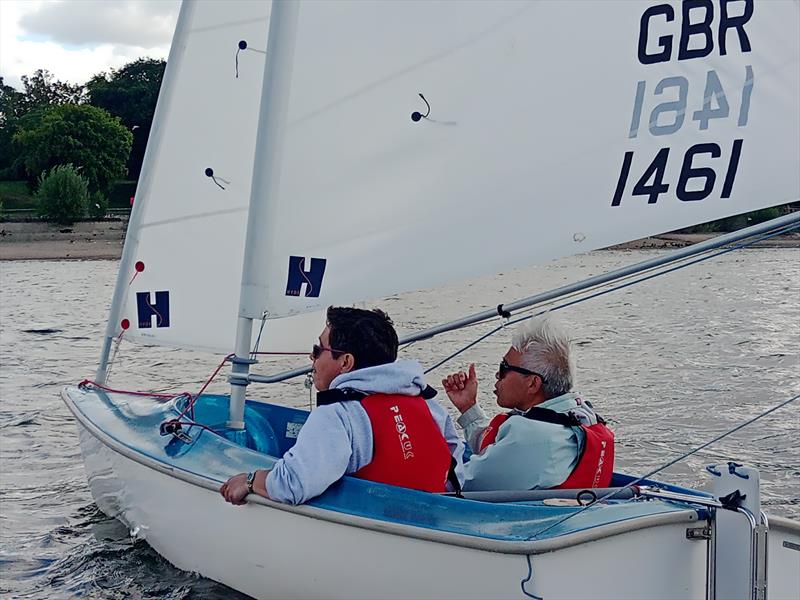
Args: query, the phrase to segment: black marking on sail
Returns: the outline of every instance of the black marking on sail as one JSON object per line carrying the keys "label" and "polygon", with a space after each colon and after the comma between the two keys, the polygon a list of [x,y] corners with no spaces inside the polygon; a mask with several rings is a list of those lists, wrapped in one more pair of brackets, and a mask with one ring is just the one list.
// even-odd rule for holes
{"label": "black marking on sail", "polygon": [[217,179],[214,174],[214,170],[210,167],[205,169],[204,174],[208,177],[212,179],[217,186],[224,190],[227,189],[222,185],[221,185]]}
{"label": "black marking on sail", "polygon": [[430,105],[422,93],[418,93],[419,97],[424,101],[427,107],[427,111],[423,116],[419,111],[414,111],[411,115],[412,121],[417,122],[423,118],[427,119],[431,111]]}
{"label": "black marking on sail", "polygon": [[239,74],[239,53],[243,50],[247,50],[247,42],[244,40],[239,40],[238,45],[235,57],[235,76],[238,80]]}
{"label": "black marking on sail", "polygon": [[239,74],[239,56],[240,52],[247,50],[258,52],[266,55],[266,51],[252,48],[249,47],[246,40],[240,40],[237,45],[237,49],[235,57],[235,76],[238,80]]}

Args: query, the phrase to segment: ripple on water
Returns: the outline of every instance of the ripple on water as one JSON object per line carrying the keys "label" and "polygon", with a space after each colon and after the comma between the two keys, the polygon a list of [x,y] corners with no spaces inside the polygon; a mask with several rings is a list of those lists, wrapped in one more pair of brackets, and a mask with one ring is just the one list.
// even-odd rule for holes
{"label": "ripple on water", "polygon": [[[172,567],[143,542],[132,540],[123,524],[100,513],[88,493],[72,417],[57,395],[61,386],[93,375],[116,273],[116,262],[26,262],[0,262],[0,426],[2,430],[0,482],[0,596],[14,598],[244,598],[223,586]],[[577,343],[578,389],[613,423],[619,443],[618,469],[640,474],[656,468],[800,391],[800,263],[797,250],[753,250],[734,260],[731,255],[562,311]],[[418,330],[511,300],[648,258],[653,252],[601,252],[430,291],[394,296],[385,305],[400,328]],[[705,485],[704,465],[736,458],[761,469],[764,504],[772,514],[800,518],[800,500],[796,483],[800,473],[800,454],[795,444],[798,408],[773,414],[660,474],[666,480],[693,487]],[[119,387],[179,390],[204,382],[220,359],[184,351],[124,345],[113,370],[113,383]],[[505,330],[428,375],[431,383],[475,361],[482,387],[481,404],[492,414],[498,412],[489,385],[511,335]],[[430,365],[489,329],[474,327],[415,344],[403,354]],[[277,400],[305,408],[309,396],[298,381],[275,387]],[[276,369],[298,365],[289,359],[275,361]],[[57,333],[23,333],[40,325]],[[224,392],[227,385],[216,381],[209,390]],[[43,480],[55,493],[43,493]]]}

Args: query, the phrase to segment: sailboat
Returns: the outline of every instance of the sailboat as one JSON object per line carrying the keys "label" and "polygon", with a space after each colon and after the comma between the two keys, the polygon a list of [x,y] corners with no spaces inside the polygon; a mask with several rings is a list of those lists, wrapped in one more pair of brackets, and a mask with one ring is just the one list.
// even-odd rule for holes
{"label": "sailboat", "polygon": [[[63,389],[62,398],[75,417],[91,491],[102,512],[118,518],[176,567],[199,573],[257,598],[797,598],[800,594],[800,524],[762,513],[757,470],[731,462],[710,468],[713,490],[704,492],[616,473],[610,490],[552,490],[459,497],[403,489],[346,477],[307,505],[290,506],[253,497],[244,508],[226,505],[217,489],[231,474],[269,467],[292,445],[309,412],[254,399],[251,386],[303,375],[307,368],[267,375],[255,372],[259,352],[306,352],[322,326],[324,307],[376,299],[602,247],[799,199],[800,5],[796,2],[711,1],[431,2],[227,2],[183,0],[124,248],[95,380]],[[220,353],[230,364],[231,394],[164,395],[111,389],[107,374],[119,346],[130,342]],[[410,341],[470,323],[497,319],[523,307],[655,266],[651,262],[496,308],[405,338]],[[800,218],[789,216],[725,238],[717,244],[798,226]]]}

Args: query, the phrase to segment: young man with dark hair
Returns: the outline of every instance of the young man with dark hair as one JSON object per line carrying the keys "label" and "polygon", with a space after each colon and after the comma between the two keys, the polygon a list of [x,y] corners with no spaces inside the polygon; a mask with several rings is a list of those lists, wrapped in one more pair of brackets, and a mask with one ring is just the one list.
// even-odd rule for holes
{"label": "young man with dark hair", "polygon": [[294,445],[269,471],[261,470],[232,477],[219,490],[228,503],[242,504],[250,492],[281,502],[299,504],[319,495],[344,475],[425,491],[440,492],[459,487],[463,477],[461,460],[463,445],[446,410],[432,399],[437,392],[425,384],[422,368],[417,361],[397,360],[398,338],[391,320],[383,311],[331,306],[327,312],[327,323],[312,351],[314,385],[317,389],[317,408],[311,412]]}

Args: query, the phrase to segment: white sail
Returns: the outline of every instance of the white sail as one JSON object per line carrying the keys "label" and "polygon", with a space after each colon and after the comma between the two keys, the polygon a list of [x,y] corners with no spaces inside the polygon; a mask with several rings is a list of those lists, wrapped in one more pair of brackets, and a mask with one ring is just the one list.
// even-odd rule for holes
{"label": "white sail", "polygon": [[[325,306],[369,300],[555,258],[797,199],[800,125],[800,9],[797,2],[713,2],[684,11],[680,2],[584,1],[565,2],[310,2],[301,4],[292,65],[285,141],[281,143],[277,190],[256,226],[263,236],[252,259],[257,268],[244,287],[241,316],[272,319],[261,338],[260,350],[302,351],[317,335]],[[125,339],[225,352],[233,350],[264,61],[269,3],[186,1],[170,59],[126,246],[119,286],[125,290],[111,324],[114,336],[127,324]],[[431,105],[429,116],[413,122],[411,112],[428,112],[420,92]],[[239,54],[236,78],[237,43],[244,39],[250,47]],[[265,190],[255,189],[255,202],[263,200]],[[213,168],[215,181],[203,172]]]}
{"label": "white sail", "polygon": [[[798,136],[799,10],[797,2],[715,2],[682,11],[682,4],[632,1],[518,3],[313,2],[301,5],[278,195],[268,206],[261,229],[269,242],[255,262],[263,266],[259,280],[245,288],[245,316],[275,318],[491,272],[571,254],[797,199],[800,194]],[[431,104],[430,119],[411,120],[411,112],[428,110],[418,92]]]}
{"label": "white sail", "polygon": [[[125,292],[116,322],[112,323],[118,335],[127,324],[123,339],[229,352],[233,345],[248,204],[249,200],[270,4],[266,2],[234,1],[224,2],[188,2],[184,4],[169,60],[145,164],[126,241],[127,268],[118,282]],[[247,42],[247,49],[240,50],[239,41]],[[213,170],[213,178],[205,174],[207,168]]]}

